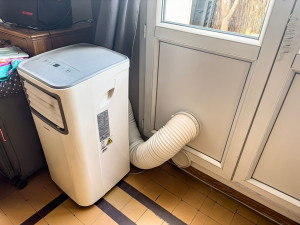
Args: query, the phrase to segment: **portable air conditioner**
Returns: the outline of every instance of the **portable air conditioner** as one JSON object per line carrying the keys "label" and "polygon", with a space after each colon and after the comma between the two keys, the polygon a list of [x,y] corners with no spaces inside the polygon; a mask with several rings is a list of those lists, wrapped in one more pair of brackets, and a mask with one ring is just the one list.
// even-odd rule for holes
{"label": "portable air conditioner", "polygon": [[128,79],[129,61],[127,57],[107,49],[89,44],[77,44],[43,53],[19,64],[18,71],[23,81],[25,90],[35,123],[42,145],[52,179],[66,194],[81,206],[87,206],[93,204],[122,179],[129,171],[128,114]]}

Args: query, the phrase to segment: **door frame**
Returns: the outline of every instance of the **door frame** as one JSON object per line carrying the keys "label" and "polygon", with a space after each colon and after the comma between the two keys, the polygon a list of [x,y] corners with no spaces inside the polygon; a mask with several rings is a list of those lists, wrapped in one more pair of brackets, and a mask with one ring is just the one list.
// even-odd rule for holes
{"label": "door frame", "polygon": [[224,156],[221,162],[213,159],[189,147],[185,147],[192,160],[192,165],[198,169],[208,171],[208,175],[216,174],[219,176],[228,180],[232,179],[239,158],[253,118],[277,53],[284,31],[294,4],[294,1],[276,0],[271,0],[267,16],[268,24],[263,25],[262,34],[259,40],[210,31],[175,25],[176,24],[166,24],[161,22],[161,14],[162,0],[154,0],[152,1],[147,1],[146,38],[146,45],[145,60],[140,62],[145,64],[144,106],[143,129],[143,134],[149,138],[155,131],[154,128],[158,68],[159,46],[160,41],[191,48],[196,50],[208,52],[231,58],[240,59],[251,63],[251,67],[248,76],[237,110]]}

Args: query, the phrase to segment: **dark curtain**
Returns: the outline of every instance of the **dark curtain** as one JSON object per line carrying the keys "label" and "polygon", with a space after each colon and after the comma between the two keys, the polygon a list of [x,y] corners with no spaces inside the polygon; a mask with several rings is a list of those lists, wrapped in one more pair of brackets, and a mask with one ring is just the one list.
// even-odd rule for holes
{"label": "dark curtain", "polygon": [[114,50],[128,56],[130,58],[131,58],[134,39],[135,37],[139,12],[140,0],[92,0],[92,8],[93,18],[95,22],[95,26],[94,29],[95,33],[95,37],[94,44],[102,46]]}

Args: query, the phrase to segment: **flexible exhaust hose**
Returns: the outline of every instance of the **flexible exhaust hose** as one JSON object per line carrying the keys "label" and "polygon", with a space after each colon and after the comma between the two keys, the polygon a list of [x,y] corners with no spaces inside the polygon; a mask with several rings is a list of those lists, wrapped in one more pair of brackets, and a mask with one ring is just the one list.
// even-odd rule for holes
{"label": "flexible exhaust hose", "polygon": [[162,164],[171,158],[176,154],[189,142],[196,137],[199,132],[200,127],[198,122],[194,116],[186,112],[180,112],[176,114],[167,122],[165,126],[158,131],[145,142],[141,137],[135,121],[130,102],[129,103],[129,133],[130,155],[130,160],[133,165],[139,168],[144,169],[150,169],[158,166]]}

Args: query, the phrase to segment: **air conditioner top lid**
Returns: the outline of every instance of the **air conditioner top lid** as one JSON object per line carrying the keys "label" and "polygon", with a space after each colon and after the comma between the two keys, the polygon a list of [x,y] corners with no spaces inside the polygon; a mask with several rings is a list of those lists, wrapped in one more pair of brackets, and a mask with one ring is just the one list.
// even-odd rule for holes
{"label": "air conditioner top lid", "polygon": [[59,89],[71,87],[81,82],[97,75],[104,71],[125,63],[127,68],[129,67],[129,60],[126,56],[105,48],[90,44],[84,44],[83,43],[69,46],[50,51],[33,57],[19,64],[18,70],[32,77],[53,88]]}

